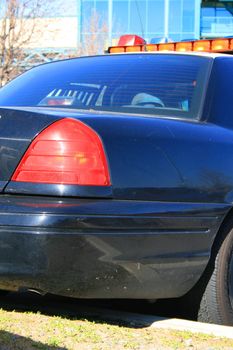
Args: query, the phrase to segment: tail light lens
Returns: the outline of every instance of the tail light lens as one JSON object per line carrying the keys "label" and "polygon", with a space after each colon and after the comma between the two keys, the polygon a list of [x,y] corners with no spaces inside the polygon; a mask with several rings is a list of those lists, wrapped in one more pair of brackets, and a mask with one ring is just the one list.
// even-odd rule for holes
{"label": "tail light lens", "polygon": [[58,121],[54,123],[41,132],[32,142],[14,173],[12,177],[13,181],[59,184],[92,185],[99,186],[110,186],[110,179],[107,162],[102,143],[99,137],[90,127],[79,121],[67,118]]}

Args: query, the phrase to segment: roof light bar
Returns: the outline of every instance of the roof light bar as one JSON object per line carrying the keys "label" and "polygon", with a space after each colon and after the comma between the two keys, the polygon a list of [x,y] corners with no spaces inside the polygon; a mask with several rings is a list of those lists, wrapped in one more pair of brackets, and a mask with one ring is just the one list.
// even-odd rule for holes
{"label": "roof light bar", "polygon": [[161,51],[174,51],[185,52],[189,51],[206,52],[233,52],[233,38],[224,38],[204,40],[197,40],[186,42],[163,43],[159,44],[146,44],[145,40],[137,36],[133,35],[125,35],[120,38],[118,46],[113,46],[108,49],[108,53],[136,52],[146,51],[148,52]]}

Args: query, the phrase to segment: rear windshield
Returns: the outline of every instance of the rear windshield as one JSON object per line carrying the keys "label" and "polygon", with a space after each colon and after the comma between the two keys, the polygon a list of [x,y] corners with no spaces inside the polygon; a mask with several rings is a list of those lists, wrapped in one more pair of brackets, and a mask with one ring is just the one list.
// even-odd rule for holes
{"label": "rear windshield", "polygon": [[189,55],[161,54],[129,54],[123,55],[101,56],[80,58],[56,62],[39,66],[25,73],[8,84],[0,90],[0,106],[33,106],[80,109],[130,113],[135,114],[160,115],[184,118],[197,118],[199,113],[204,92],[210,63],[210,58]]}

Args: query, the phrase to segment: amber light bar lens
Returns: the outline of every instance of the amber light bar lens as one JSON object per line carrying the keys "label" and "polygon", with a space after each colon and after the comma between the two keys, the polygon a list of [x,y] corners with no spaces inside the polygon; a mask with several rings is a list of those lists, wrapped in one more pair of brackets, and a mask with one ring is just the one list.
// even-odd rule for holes
{"label": "amber light bar lens", "polygon": [[210,51],[211,47],[211,40],[200,40],[193,42],[193,51],[208,51],[206,52]]}
{"label": "amber light bar lens", "polygon": [[174,51],[175,49],[175,44],[173,43],[166,43],[162,44],[158,44],[158,50],[161,51]]}
{"label": "amber light bar lens", "polygon": [[139,52],[144,51],[144,47],[141,45],[136,45],[132,46],[126,46],[125,49],[126,52]]}
{"label": "amber light bar lens", "polygon": [[120,53],[125,52],[125,47],[110,47],[109,49],[109,53]]}
{"label": "amber light bar lens", "polygon": [[156,44],[147,44],[146,47],[146,51],[150,52],[157,51],[158,51],[158,45]]}
{"label": "amber light bar lens", "polygon": [[178,42],[180,43],[176,43],[176,51],[184,52],[188,51],[192,51],[193,49],[193,47],[192,42]]}
{"label": "amber light bar lens", "polygon": [[211,46],[212,51],[221,51],[228,50],[229,48],[229,40],[227,39],[215,39],[217,40],[212,40],[212,48]]}

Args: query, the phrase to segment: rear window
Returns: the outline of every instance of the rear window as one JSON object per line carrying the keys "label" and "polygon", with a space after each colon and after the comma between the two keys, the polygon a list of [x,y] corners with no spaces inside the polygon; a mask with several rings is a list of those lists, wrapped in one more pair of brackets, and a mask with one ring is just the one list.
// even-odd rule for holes
{"label": "rear window", "polygon": [[80,109],[89,110],[97,110],[137,114],[158,115],[185,118],[197,118],[199,113],[207,78],[211,58],[188,55],[157,54],[144,54],[130,55],[119,55],[79,58],[42,65],[32,69],[14,80],[0,90],[0,106],[32,106]]}

